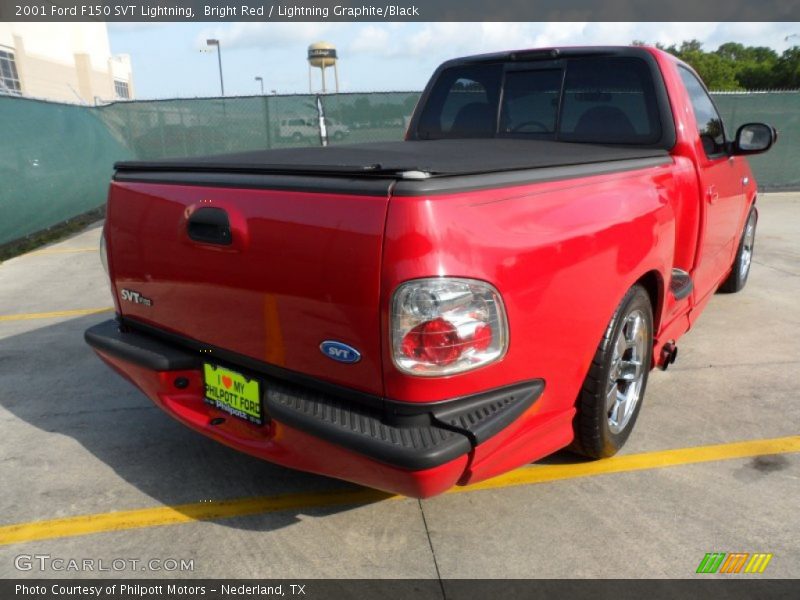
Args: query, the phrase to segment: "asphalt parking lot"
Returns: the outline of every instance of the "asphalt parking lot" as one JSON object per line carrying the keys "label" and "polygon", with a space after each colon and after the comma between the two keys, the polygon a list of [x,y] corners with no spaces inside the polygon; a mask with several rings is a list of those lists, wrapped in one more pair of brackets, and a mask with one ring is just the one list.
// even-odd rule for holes
{"label": "asphalt parking lot", "polygon": [[[41,250],[6,261],[0,271],[0,577],[200,577],[367,578],[692,577],[707,552],[773,553],[764,577],[786,578],[799,576],[800,489],[800,193],[762,194],[755,257],[748,287],[740,294],[715,296],[695,329],[682,339],[678,361],[668,372],[654,372],[636,429],[619,458],[587,464],[566,451],[476,488],[462,489],[425,501],[391,497],[334,480],[284,469],[235,452],[175,423],[128,383],[106,368],[83,342],[82,331],[112,314],[109,289],[97,253],[100,225]],[[40,571],[37,561],[26,571],[20,555],[97,561],[136,560],[138,566],[103,572]],[[192,571],[166,570],[169,560],[194,561]],[[159,570],[142,569],[152,560],[163,561]]]}

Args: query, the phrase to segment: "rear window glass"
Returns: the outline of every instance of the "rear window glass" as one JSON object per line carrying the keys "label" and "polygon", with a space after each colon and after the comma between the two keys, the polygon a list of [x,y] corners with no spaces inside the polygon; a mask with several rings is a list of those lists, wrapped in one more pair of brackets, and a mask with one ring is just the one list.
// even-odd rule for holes
{"label": "rear window glass", "polygon": [[555,132],[560,90],[562,81],[562,71],[558,69],[511,71],[506,73],[501,112],[501,124],[500,131],[506,133],[540,133],[551,134]]}
{"label": "rear window glass", "polygon": [[561,60],[546,68],[502,63],[456,66],[442,71],[430,93],[417,127],[417,134],[420,139],[487,137],[526,137],[576,142],[622,144],[653,144],[658,142],[662,133],[655,88],[650,69],[642,59],[630,57],[592,57]]}
{"label": "rear window glass", "polygon": [[456,124],[456,117],[465,113],[464,108],[477,105],[488,109],[489,102],[485,87],[483,83],[467,78],[459,78],[453,83],[442,110],[441,124],[443,131],[452,131],[455,125],[463,128],[463,124]]}
{"label": "rear window glass", "polygon": [[455,137],[489,137],[495,135],[497,111],[502,72],[497,65],[468,65],[444,71],[437,80],[436,88],[429,98],[420,119],[418,131],[426,131],[429,138]]}
{"label": "rear window glass", "polygon": [[572,60],[566,74],[560,129],[561,139],[568,141],[581,141],[603,143],[654,143],[661,134],[652,79],[647,65],[642,60],[622,58]]}

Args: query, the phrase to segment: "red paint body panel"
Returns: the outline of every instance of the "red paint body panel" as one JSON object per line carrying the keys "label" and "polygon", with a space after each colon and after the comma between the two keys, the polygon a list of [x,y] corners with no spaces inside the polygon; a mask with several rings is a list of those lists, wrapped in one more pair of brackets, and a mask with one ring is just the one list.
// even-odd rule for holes
{"label": "red paint body panel", "polygon": [[403,375],[392,366],[388,344],[383,347],[386,396],[419,403],[464,395],[535,377],[544,377],[548,385],[543,402],[553,403],[552,410],[569,410],[604,329],[623,292],[646,272],[653,270],[663,275],[670,267],[675,235],[670,199],[675,181],[671,164],[632,172],[427,198],[392,198],[388,216],[382,278],[384,330],[388,328],[389,295],[401,282],[414,278],[441,275],[470,277],[491,282],[504,298],[510,330],[510,346],[505,358],[494,364],[459,375],[442,378],[416,378]]}
{"label": "red paint body panel", "polygon": [[[106,230],[116,293],[128,287],[155,301],[151,307],[124,302],[122,314],[255,359],[374,394],[382,394],[380,355],[381,336],[375,311],[379,298],[381,248],[388,198],[189,186],[113,183],[109,200]],[[199,243],[189,239],[186,228],[187,217],[200,206],[222,207],[230,216],[234,244],[228,247]],[[345,367],[325,358],[317,348],[326,339],[339,340],[362,350],[362,361]]]}
{"label": "red paint body panel", "polygon": [[[151,307],[116,301],[121,315],[314,378],[397,401],[419,404],[465,396],[536,378],[544,379],[547,387],[539,400],[511,424],[461,458],[426,471],[405,471],[344,449],[277,422],[262,428],[228,419],[223,427],[210,426],[209,419],[222,415],[202,402],[200,371],[180,372],[191,381],[186,391],[172,388],[175,373],[149,371],[101,353],[102,358],[140,387],[157,404],[185,424],[218,441],[273,462],[419,498],[439,493],[453,485],[480,481],[544,456],[570,444],[576,399],[598,343],[619,301],[635,282],[645,280],[654,292],[655,362],[664,343],[675,341],[686,331],[728,273],[747,211],[755,200],[755,183],[744,157],[706,159],[676,59],[653,48],[670,97],[678,139],[666,164],[610,174],[427,196],[372,196],[115,182],[110,193],[106,226],[112,279],[117,293],[128,287],[155,301]],[[393,292],[406,280],[438,275],[487,280],[501,293],[507,314],[511,342],[501,361],[450,377],[415,377],[399,372],[391,359],[389,312]],[[222,207],[230,214],[235,243],[228,248],[197,243],[186,235],[186,219],[200,206]],[[321,340],[338,340],[359,349],[363,360],[349,366],[331,361],[318,350]],[[688,271],[695,281],[694,293],[678,301],[668,291],[672,268]]]}
{"label": "red paint body panel", "polygon": [[[691,305],[705,304],[709,295],[714,293],[719,285],[729,273],[746,216],[755,199],[756,184],[747,160],[742,156],[724,156],[710,159],[705,154],[698,131],[688,93],[681,80],[678,69],[680,61],[665,52],[651,50],[658,62],[668,89],[678,136],[677,142],[672,151],[673,156],[686,157],[694,167],[697,189],[692,202],[695,208],[684,207],[678,218],[686,218],[690,210],[698,212],[699,220],[696,228],[686,227],[686,247],[692,241],[691,232],[695,232],[694,236],[695,254],[689,271],[693,278],[694,286]],[[733,132],[727,130],[728,140]]]}
{"label": "red paint body panel", "polygon": [[[468,457],[464,456],[437,467],[416,471],[409,471],[381,463],[322,440],[274,420],[263,426],[255,426],[235,419],[203,402],[202,374],[199,370],[162,372],[148,370],[101,352],[97,353],[111,367],[142,390],[154,403],[182,423],[215,440],[238,450],[283,466],[342,479],[391,493],[420,498],[428,497],[439,494],[456,484],[466,468]],[[178,390],[173,383],[178,376],[189,379],[189,386]],[[216,418],[224,419],[224,423],[215,426],[209,423]]]}
{"label": "red paint body panel", "polygon": [[669,273],[675,240],[675,219],[670,199],[679,192],[673,164],[637,171],[581,179],[425,198],[392,198],[387,226],[383,276],[384,329],[388,328],[389,294],[404,280],[440,274],[470,277],[492,282],[503,297],[509,321],[510,345],[505,358],[489,366],[446,378],[416,378],[405,376],[393,368],[388,345],[384,345],[384,377],[387,396],[414,402],[441,400],[536,377],[545,378],[548,387],[534,407],[510,427],[476,449],[473,467],[467,481],[475,481],[535,460],[570,443],[575,400],[604,329],[624,292],[644,274],[654,270],[663,279]]}

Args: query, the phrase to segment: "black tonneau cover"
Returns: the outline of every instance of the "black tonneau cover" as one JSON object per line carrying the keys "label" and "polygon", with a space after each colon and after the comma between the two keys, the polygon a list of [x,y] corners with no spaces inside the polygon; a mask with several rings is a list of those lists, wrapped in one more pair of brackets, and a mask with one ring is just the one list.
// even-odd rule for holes
{"label": "black tonneau cover", "polygon": [[358,176],[401,178],[408,172],[422,172],[434,177],[469,175],[601,163],[639,159],[668,157],[668,152],[662,149],[575,143],[540,140],[490,138],[368,143],[328,147],[315,147],[266,150],[232,154],[153,161],[129,161],[116,163],[115,167],[119,172],[154,171],[214,173],[292,174]]}

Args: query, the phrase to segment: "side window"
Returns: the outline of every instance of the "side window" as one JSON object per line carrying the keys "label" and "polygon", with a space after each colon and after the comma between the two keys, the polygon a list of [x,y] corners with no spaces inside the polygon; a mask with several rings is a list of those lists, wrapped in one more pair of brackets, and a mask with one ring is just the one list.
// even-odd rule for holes
{"label": "side window", "polygon": [[695,75],[684,67],[678,67],[683,82],[688,92],[695,116],[698,130],[707,157],[715,157],[724,154],[726,150],[724,126],[722,120],[706,90]]}
{"label": "side window", "polygon": [[120,99],[130,99],[130,90],[128,82],[117,80],[115,78],[114,83],[116,97]]}
{"label": "side window", "polygon": [[20,81],[15,61],[15,57],[13,53],[5,50],[0,50],[0,94],[21,95],[21,88]]}

